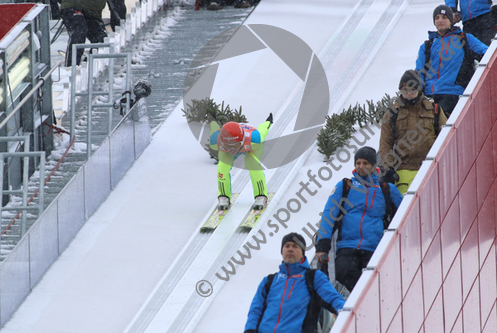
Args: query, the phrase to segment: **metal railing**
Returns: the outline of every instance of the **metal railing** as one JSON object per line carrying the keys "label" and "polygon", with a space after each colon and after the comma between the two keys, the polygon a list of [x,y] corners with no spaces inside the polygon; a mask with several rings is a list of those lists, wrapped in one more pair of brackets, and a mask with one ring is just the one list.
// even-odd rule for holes
{"label": "metal railing", "polygon": [[[21,137],[0,137],[0,142],[15,141],[24,141],[24,152],[6,152],[0,153],[0,184],[3,184],[4,178],[4,162],[6,158],[23,158],[23,168],[22,185],[19,190],[4,190],[2,185],[2,198],[4,194],[18,195],[22,195],[22,206],[14,206],[8,205],[4,207],[0,207],[0,214],[4,211],[10,211],[15,210],[21,212],[21,238],[26,232],[27,216],[26,212],[29,210],[36,210],[40,216],[44,208],[44,186],[45,164],[45,151],[31,152],[29,150],[29,136],[25,136]],[[39,203],[30,205],[27,196],[28,191],[29,169],[29,157],[38,158],[40,162],[39,165],[40,175],[39,188],[37,192],[39,195]],[[16,218],[20,215],[18,214]],[[2,234],[6,231],[4,230]]]}
{"label": "metal railing", "polygon": [[27,94],[12,111],[6,117],[0,124],[0,129],[4,127],[7,123],[21,108],[29,99],[34,93],[38,92],[38,90],[50,77],[55,70],[60,67],[61,63],[60,60],[55,66],[51,68],[47,74],[43,77],[39,79],[39,81]]}
{"label": "metal railing", "polygon": [[[45,151],[29,152],[30,145],[29,132],[22,136],[14,136],[0,137],[0,142],[13,142],[18,141],[24,144],[24,152],[4,152],[0,153],[0,197],[2,198],[6,195],[18,195],[22,197],[22,201],[21,206],[8,205],[4,207],[0,204],[0,213],[7,210],[11,211],[13,210],[21,212],[15,217],[17,218],[21,213],[21,237],[25,234],[26,230],[27,216],[26,212],[29,210],[35,210],[41,215],[43,211],[44,189]],[[20,158],[23,160],[22,177],[22,184],[19,190],[4,189],[4,165],[5,159],[11,159],[13,158]],[[29,158],[36,158],[38,163],[33,163],[39,165],[40,172],[39,195],[39,203],[35,204],[29,205],[28,198],[29,162]],[[59,62],[49,70],[47,74],[39,79],[37,84],[21,99],[19,103],[6,117],[0,124],[0,129],[7,125],[8,121],[18,113],[25,104],[29,101],[31,96],[38,92],[39,90],[51,76],[56,69],[60,68],[61,62]],[[1,234],[6,233],[4,229]]]}
{"label": "metal railing", "polygon": [[[109,52],[111,55],[114,51],[114,47],[112,43],[95,43],[93,44],[74,44],[72,47],[71,77],[71,92],[70,113],[71,117],[70,122],[70,140],[73,141],[75,134],[75,121],[76,101],[76,97],[80,96],[84,97],[89,95],[90,91],[89,89],[85,92],[76,92],[77,61],[76,60],[77,54],[77,50],[82,49],[92,49],[109,48]],[[114,76],[113,63],[109,65],[109,91],[105,93],[95,93],[92,95],[108,95],[111,101],[113,97],[113,86]],[[93,78],[93,73],[88,75],[88,82],[92,82]],[[91,99],[89,99],[89,105],[91,105]]]}
{"label": "metal railing", "polygon": [[[112,120],[114,103],[113,98],[113,60],[117,58],[127,58],[126,67],[126,85],[124,94],[126,95],[125,110],[124,115],[128,113],[130,108],[131,90],[131,53],[125,53],[123,54],[90,54],[88,64],[89,69],[88,73],[89,79],[88,91],[87,126],[87,158],[91,157],[92,127],[92,112],[93,108],[108,108],[108,130],[107,134],[110,134],[112,130]],[[109,88],[107,93],[100,91],[94,92],[93,89],[94,84],[92,79],[94,70],[94,59],[109,59]],[[109,103],[93,104],[92,101],[94,95],[106,95],[107,94]]]}

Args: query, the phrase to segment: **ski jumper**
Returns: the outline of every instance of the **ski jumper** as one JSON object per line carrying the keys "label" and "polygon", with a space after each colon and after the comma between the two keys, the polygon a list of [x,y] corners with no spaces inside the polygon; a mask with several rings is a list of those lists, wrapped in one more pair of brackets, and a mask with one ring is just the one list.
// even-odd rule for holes
{"label": "ski jumper", "polygon": [[211,149],[218,151],[218,159],[219,161],[217,170],[218,190],[218,196],[225,196],[231,199],[231,179],[230,172],[232,168],[234,160],[243,154],[245,157],[244,163],[249,172],[252,182],[254,197],[262,195],[267,196],[268,195],[265,176],[260,160],[263,154],[263,144],[271,126],[271,122],[267,121],[261,124],[256,128],[246,124],[242,124],[244,135],[242,147],[238,153],[234,156],[223,149],[219,139],[219,133],[220,127],[218,123],[214,121],[210,123],[210,145]]}

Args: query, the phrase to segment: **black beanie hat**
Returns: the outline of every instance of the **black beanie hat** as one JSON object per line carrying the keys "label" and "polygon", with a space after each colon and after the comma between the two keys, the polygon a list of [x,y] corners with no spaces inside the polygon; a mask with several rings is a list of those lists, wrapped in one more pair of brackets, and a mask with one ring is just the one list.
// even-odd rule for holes
{"label": "black beanie hat", "polygon": [[293,232],[284,236],[282,240],[281,249],[281,253],[284,246],[286,242],[290,241],[294,242],[299,246],[302,248],[303,255],[305,256],[305,252],[306,244],[304,237],[297,233]]}
{"label": "black beanie hat", "polygon": [[357,159],[361,158],[366,160],[370,162],[373,166],[376,165],[376,150],[370,147],[365,146],[359,149],[356,153],[354,159],[354,166],[357,160]]}
{"label": "black beanie hat", "polygon": [[422,87],[421,85],[421,81],[420,76],[418,72],[414,70],[407,70],[402,76],[399,83],[399,90],[403,89],[403,85],[405,84],[406,85],[406,89],[410,91],[420,91]]}
{"label": "black beanie hat", "polygon": [[436,7],[433,13],[433,21],[435,21],[435,17],[439,14],[442,14],[446,16],[450,21],[452,25],[454,24],[453,19],[453,13],[452,9],[448,6],[444,5],[440,5]]}

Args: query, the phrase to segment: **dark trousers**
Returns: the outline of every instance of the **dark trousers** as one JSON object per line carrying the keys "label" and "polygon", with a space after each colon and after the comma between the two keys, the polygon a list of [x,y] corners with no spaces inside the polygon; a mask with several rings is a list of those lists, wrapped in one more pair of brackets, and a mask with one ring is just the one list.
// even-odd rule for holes
{"label": "dark trousers", "polygon": [[[73,9],[63,9],[61,13],[64,24],[68,30],[69,38],[65,61],[65,66],[67,67],[71,66],[72,60],[72,44],[84,44],[87,38],[92,43],[102,43],[107,35],[103,21],[101,19],[97,19],[86,16],[81,11]],[[77,64],[79,66],[84,50],[82,49],[78,49],[76,58]]]}
{"label": "dark trousers", "polygon": [[497,18],[493,15],[491,13],[487,13],[463,22],[463,31],[471,34],[477,38],[482,42],[488,46],[491,42],[492,38],[496,35],[497,22]]}
{"label": "dark trousers", "polygon": [[126,19],[126,17],[127,9],[125,4],[125,0],[109,0],[112,4],[114,8],[111,8],[110,12],[111,14],[111,18],[110,22],[112,30],[113,31],[115,32],[115,28],[116,26],[120,26],[120,22],[121,18],[122,20]]}
{"label": "dark trousers", "polygon": [[445,114],[448,119],[449,117],[456,105],[459,99],[459,95],[441,94],[436,94],[438,95],[433,95],[432,97],[435,103],[439,104],[440,108],[441,107]]}
{"label": "dark trousers", "polygon": [[60,11],[59,7],[58,2],[57,0],[50,0],[51,17],[53,20],[57,20],[60,19]]}
{"label": "dark trousers", "polygon": [[336,280],[347,288],[351,292],[362,274],[362,270],[366,267],[373,253],[372,251],[348,248],[337,249],[335,260],[335,272]]}

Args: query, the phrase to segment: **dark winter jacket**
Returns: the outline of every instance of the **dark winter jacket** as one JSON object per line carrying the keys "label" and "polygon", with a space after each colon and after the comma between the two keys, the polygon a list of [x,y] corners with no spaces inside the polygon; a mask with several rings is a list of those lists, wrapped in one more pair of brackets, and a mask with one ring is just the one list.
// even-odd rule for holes
{"label": "dark winter jacket", "polygon": [[68,9],[75,9],[83,12],[87,16],[97,19],[102,19],[102,11],[106,5],[106,0],[61,0],[61,10]]}
{"label": "dark winter jacket", "polygon": [[[419,170],[422,162],[425,158],[434,142],[437,136],[434,125],[435,116],[433,102],[422,96],[414,105],[401,104],[398,102],[394,103],[393,107],[398,110],[395,124],[393,124],[391,114],[385,113],[382,123],[381,129],[379,153],[384,165],[399,170]],[[443,111],[440,107],[438,111],[439,117],[439,129],[446,123],[447,119]]]}
{"label": "dark winter jacket", "polygon": [[[425,44],[423,43],[419,49],[418,56],[416,63],[416,70],[420,72],[422,80],[424,83],[424,92],[426,96],[430,96],[438,94],[462,95],[465,89],[463,86],[456,84],[456,80],[462,65],[465,54],[460,34],[463,32],[458,27],[454,27],[452,31],[446,33],[444,37],[440,36],[436,31],[429,32],[429,39],[434,41],[431,47],[430,58],[431,68],[426,74],[423,70],[425,66]],[[466,34],[469,49],[482,56],[487,51],[488,47],[471,34]]]}
{"label": "dark winter jacket", "polygon": [[[307,309],[310,299],[309,290],[305,278],[305,273],[310,267],[306,258],[304,257],[301,262],[294,264],[288,264],[282,263],[279,267],[279,271],[275,276],[267,296],[265,287],[267,278],[266,276],[260,284],[254,297],[249,311],[248,318],[245,328],[245,332],[269,333],[308,333],[302,331],[302,326],[305,318],[308,314]],[[316,271],[314,279],[314,289],[322,300],[332,306],[335,311],[341,310],[345,302],[343,298],[334,288],[324,273],[320,271]],[[263,311],[263,306],[266,299],[267,308]]]}
{"label": "dark winter jacket", "polygon": [[[347,199],[352,204],[352,208],[345,200],[344,207],[346,212],[342,216],[341,236],[337,243],[337,250],[343,248],[350,248],[374,251],[382,238],[384,229],[383,219],[386,212],[386,205],[382,190],[379,184],[378,176],[374,174],[364,180],[354,170],[350,189]],[[325,206],[318,235],[318,242],[316,246],[316,252],[328,252],[331,248],[331,239],[334,222],[339,214],[342,200],[342,194],[343,188],[341,180],[335,187]],[[401,204],[402,196],[395,185],[389,183],[391,199],[397,208]],[[327,232],[323,233],[322,229]]]}
{"label": "dark winter jacket", "polygon": [[462,21],[464,22],[468,20],[490,12],[491,1],[487,0],[445,0],[445,4],[451,8],[456,13],[458,2],[460,2],[460,11],[462,15]]}

